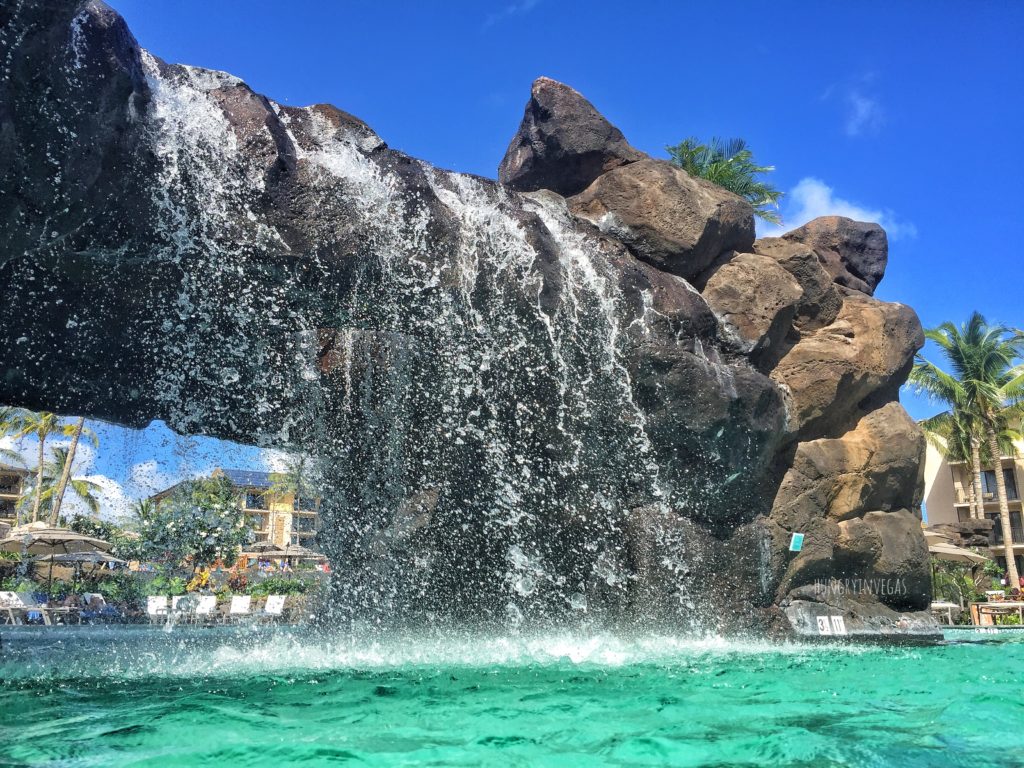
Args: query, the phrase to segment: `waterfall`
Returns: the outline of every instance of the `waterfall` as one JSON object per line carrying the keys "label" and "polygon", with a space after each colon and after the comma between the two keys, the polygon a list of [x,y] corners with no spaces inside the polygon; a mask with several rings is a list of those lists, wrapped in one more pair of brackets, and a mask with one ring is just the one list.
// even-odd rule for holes
{"label": "waterfall", "polygon": [[[267,170],[224,116],[223,93],[245,87],[228,75],[159,63],[147,55],[144,62],[153,96],[146,122],[160,167],[154,191],[156,257],[170,264],[179,284],[171,314],[158,325],[163,358],[174,362],[161,372],[160,395],[179,430],[209,421],[211,408],[228,420],[236,398],[254,398],[257,414],[275,409],[283,399],[297,404],[295,417],[276,433],[251,435],[258,442],[299,448],[315,458],[324,485],[322,545],[336,563],[338,606],[350,615],[401,616],[452,614],[511,624],[599,616],[603,606],[628,603],[636,565],[621,543],[636,508],[665,509],[674,492],[661,475],[642,409],[636,405],[626,356],[628,340],[650,336],[648,324],[657,315],[650,298],[624,297],[617,270],[595,233],[582,233],[557,197],[515,195],[490,182],[413,162],[420,182],[417,194],[353,132],[340,129],[316,109],[292,110],[271,103],[299,172],[314,191],[316,207],[340,212],[301,255],[256,203],[267,190]],[[311,268],[322,294],[316,302],[305,301],[296,282],[269,269],[290,259]],[[675,571],[685,572],[684,542],[673,542]],[[202,388],[226,392],[200,406],[194,392]],[[330,348],[329,362],[315,359],[319,346]],[[247,143],[272,140],[264,129]]]}

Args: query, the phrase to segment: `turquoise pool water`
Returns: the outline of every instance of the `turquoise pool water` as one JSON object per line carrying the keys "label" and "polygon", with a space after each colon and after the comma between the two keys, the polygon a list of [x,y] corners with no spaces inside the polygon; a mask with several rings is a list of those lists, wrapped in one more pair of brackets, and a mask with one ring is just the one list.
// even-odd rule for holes
{"label": "turquoise pool water", "polygon": [[489,638],[396,637],[387,641],[311,640],[300,636],[190,631],[60,629],[0,632],[0,764],[81,766],[420,765],[453,766],[1024,766],[1024,638],[918,647],[775,645],[714,639],[579,637]]}

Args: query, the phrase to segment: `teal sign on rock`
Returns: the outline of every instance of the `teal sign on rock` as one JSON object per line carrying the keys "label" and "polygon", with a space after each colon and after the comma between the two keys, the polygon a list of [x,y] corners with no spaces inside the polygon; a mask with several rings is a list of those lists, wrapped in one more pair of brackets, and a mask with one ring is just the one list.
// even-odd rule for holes
{"label": "teal sign on rock", "polygon": [[800,533],[793,533],[792,536],[789,550],[793,552],[800,552],[802,549],[804,538],[804,534]]}

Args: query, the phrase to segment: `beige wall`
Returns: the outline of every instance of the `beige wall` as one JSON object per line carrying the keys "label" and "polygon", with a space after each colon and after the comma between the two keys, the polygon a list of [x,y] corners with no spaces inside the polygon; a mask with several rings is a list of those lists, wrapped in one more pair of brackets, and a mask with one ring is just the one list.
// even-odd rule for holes
{"label": "beige wall", "polygon": [[924,502],[928,524],[939,524],[954,523],[958,521],[957,513],[954,506],[956,496],[953,481],[952,473],[948,464],[936,448],[930,442],[927,446],[924,471],[925,479],[925,491]]}

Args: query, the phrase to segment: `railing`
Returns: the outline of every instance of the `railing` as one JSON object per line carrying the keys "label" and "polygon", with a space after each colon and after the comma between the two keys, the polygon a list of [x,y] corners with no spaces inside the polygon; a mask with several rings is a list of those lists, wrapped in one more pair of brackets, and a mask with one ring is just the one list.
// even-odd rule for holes
{"label": "railing", "polygon": [[[997,517],[994,526],[992,530],[990,542],[991,546],[1002,546],[1004,542],[1002,527]],[[1024,544],[1024,526],[1017,524],[1011,524],[1011,535],[1013,544]]]}

